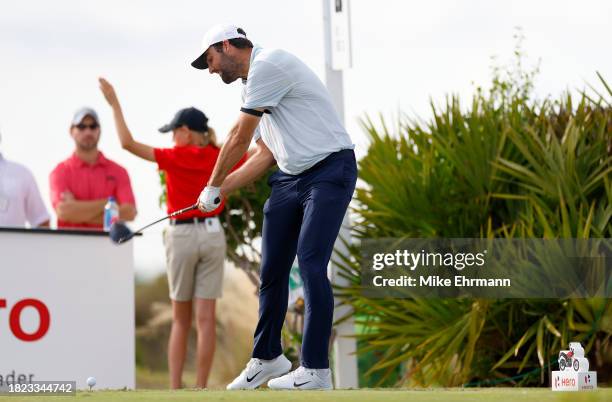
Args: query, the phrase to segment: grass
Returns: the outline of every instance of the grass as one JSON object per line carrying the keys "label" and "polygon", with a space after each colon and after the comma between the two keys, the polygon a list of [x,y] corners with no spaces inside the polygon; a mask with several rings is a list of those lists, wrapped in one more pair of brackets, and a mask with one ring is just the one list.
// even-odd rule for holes
{"label": "grass", "polygon": [[[453,388],[449,389],[410,390],[391,389],[338,390],[329,392],[311,391],[272,391],[264,389],[253,391],[224,391],[192,390],[168,391],[155,390],[78,392],[76,398],[90,402],[99,401],[167,401],[177,402],[226,401],[285,401],[289,400],[298,402],[303,401],[313,402],[317,401],[350,402],[372,401],[393,402],[397,401],[424,402],[484,401],[507,402],[544,402],[551,401],[583,402],[608,401],[612,400],[612,389],[600,389],[590,392],[553,392],[549,389],[539,388],[508,388],[462,389]],[[0,401],[14,402],[21,401],[41,402],[40,396],[18,397],[0,397]],[[74,396],[56,396],[46,399],[54,401],[74,400]]]}
{"label": "grass", "polygon": [[[146,368],[138,367],[136,369],[136,388],[140,390],[168,390],[170,387],[169,375],[168,371],[153,371]],[[196,373],[192,370],[185,369],[183,373],[183,385],[188,388],[196,384]]]}

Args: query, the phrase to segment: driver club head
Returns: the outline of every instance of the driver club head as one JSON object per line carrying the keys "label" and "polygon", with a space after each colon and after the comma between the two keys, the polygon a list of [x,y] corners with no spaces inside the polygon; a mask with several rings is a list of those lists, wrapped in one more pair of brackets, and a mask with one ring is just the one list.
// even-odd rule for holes
{"label": "driver club head", "polygon": [[123,222],[117,221],[112,224],[109,232],[109,236],[112,242],[116,244],[120,244],[125,242],[129,240],[133,237],[133,233]]}

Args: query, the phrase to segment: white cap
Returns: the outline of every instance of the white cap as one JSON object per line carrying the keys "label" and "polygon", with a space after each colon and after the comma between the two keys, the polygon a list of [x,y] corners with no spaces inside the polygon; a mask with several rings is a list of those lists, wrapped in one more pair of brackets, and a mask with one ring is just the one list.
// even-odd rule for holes
{"label": "white cap", "polygon": [[204,35],[202,42],[201,52],[200,56],[191,63],[192,66],[197,69],[207,69],[208,65],[206,59],[206,53],[210,46],[225,40],[240,38],[246,38],[246,35],[237,31],[241,28],[228,24],[219,24],[210,28]]}
{"label": "white cap", "polygon": [[96,112],[92,108],[88,107],[82,107],[76,111],[71,122],[72,125],[76,125],[80,124],[85,117],[88,116],[92,117],[99,126],[99,123],[100,125],[98,116]]}

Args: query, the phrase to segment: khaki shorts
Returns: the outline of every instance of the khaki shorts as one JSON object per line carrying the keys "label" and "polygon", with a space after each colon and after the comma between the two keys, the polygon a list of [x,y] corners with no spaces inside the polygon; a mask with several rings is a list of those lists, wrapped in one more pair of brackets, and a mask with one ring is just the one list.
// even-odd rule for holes
{"label": "khaki shorts", "polygon": [[226,250],[225,235],[222,228],[217,232],[207,231],[208,224],[204,223],[172,225],[165,228],[163,234],[164,245],[166,250],[167,270],[170,299],[177,301],[188,301],[194,298],[213,299],[220,298],[222,294],[222,288]]}

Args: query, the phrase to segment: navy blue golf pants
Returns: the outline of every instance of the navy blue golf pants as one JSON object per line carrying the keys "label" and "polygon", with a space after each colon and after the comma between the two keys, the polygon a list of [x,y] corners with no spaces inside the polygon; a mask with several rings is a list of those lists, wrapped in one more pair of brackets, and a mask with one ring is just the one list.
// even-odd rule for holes
{"label": "navy blue golf pants", "polygon": [[264,205],[264,217],[262,239],[262,260],[260,276],[261,282],[259,296],[259,319],[255,334],[253,357],[267,360],[276,358],[282,353],[281,332],[287,310],[289,274],[296,255],[304,288],[305,316],[301,358],[301,365],[307,368],[329,368],[328,350],[332,327],[334,303],[332,290],[327,275],[327,268],[342,221],[355,188],[357,172],[354,150],[343,150],[332,154],[311,168],[298,175],[291,175],[278,171],[271,176],[268,182],[272,189],[271,195]]}

